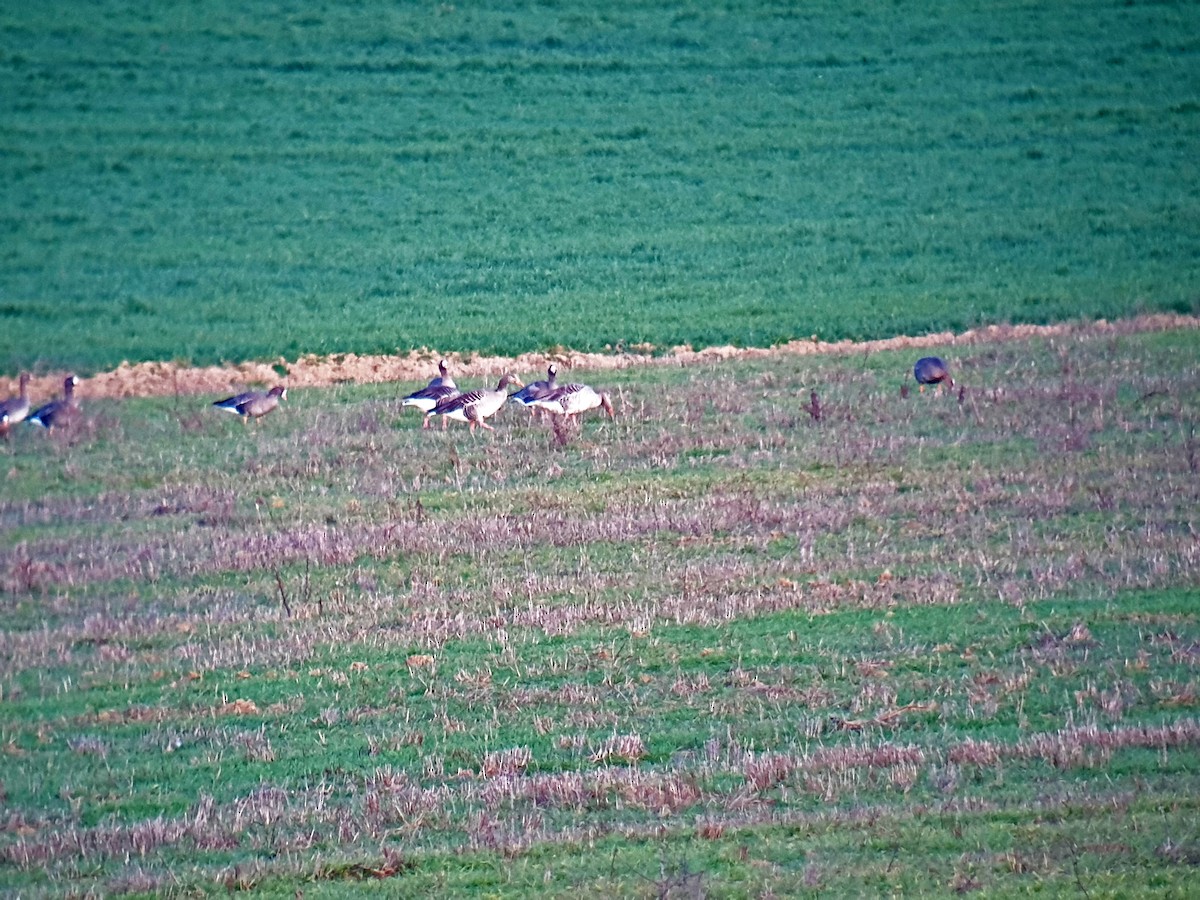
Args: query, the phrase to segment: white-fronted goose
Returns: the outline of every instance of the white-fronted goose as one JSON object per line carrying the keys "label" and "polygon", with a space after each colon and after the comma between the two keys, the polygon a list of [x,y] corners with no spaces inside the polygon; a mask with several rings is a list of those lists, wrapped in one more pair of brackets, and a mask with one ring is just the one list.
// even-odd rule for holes
{"label": "white-fronted goose", "polygon": [[446,399],[436,405],[430,414],[443,416],[443,429],[451,418],[468,423],[471,432],[477,424],[488,430],[495,430],[484,420],[500,410],[508,399],[507,388],[511,385],[523,388],[523,384],[511,372],[501,378],[495,390],[475,389]]}
{"label": "white-fronted goose", "polygon": [[277,385],[268,391],[252,391],[239,394],[214,402],[213,406],[242,417],[243,424],[251,418],[257,419],[272,411],[278,406],[280,401],[286,398],[286,388],[282,385]]}
{"label": "white-fronted goose", "polygon": [[557,389],[536,401],[533,405],[567,417],[576,416],[586,411],[599,407],[603,408],[611,420],[615,415],[611,399],[607,393],[598,391],[587,385],[576,383],[570,383]]}
{"label": "white-fronted goose", "polygon": [[0,435],[7,438],[11,427],[26,419],[31,407],[28,396],[28,387],[29,377],[28,373],[20,373],[18,395],[0,403]]}
{"label": "white-fronted goose", "polygon": [[437,404],[442,401],[459,394],[455,381],[448,373],[447,361],[443,358],[439,363],[439,375],[431,380],[426,386],[402,398],[402,408],[406,406],[413,406],[421,410],[425,415],[422,427],[427,429],[432,411]]}
{"label": "white-fronted goose", "polygon": [[547,378],[529,383],[519,391],[510,395],[509,399],[524,406],[529,407],[537,400],[553,392],[558,387],[556,382],[557,370],[556,364],[550,363],[547,369]]}
{"label": "white-fronted goose", "polygon": [[40,426],[50,430],[57,426],[65,424],[78,409],[78,404],[74,397],[74,389],[79,379],[73,374],[64,379],[63,385],[63,397],[46,403],[29,414],[26,421]]}
{"label": "white-fronted goose", "polygon": [[920,358],[914,365],[914,376],[920,387],[922,393],[926,385],[939,385],[944,384],[953,389],[954,381],[945,362],[940,357],[933,356]]}

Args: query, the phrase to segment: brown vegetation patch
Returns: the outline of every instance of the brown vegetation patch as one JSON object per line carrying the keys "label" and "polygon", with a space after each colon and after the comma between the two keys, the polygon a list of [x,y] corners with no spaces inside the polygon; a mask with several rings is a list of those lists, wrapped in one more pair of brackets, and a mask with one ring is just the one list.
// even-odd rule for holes
{"label": "brown vegetation patch", "polygon": [[946,756],[950,763],[991,767],[1003,760],[1021,760],[1040,759],[1061,769],[1105,764],[1115,751],[1133,748],[1167,749],[1200,745],[1200,720],[1183,719],[1176,722],[1155,726],[1118,726],[1108,730],[1092,725],[1066,729],[1053,733],[1036,734],[1013,743],[968,739],[950,749]]}
{"label": "brown vegetation patch", "polygon": [[[948,332],[861,342],[800,340],[770,348],[708,347],[698,351],[684,345],[659,354],[652,348],[616,354],[582,353],[571,351],[524,354],[513,358],[419,350],[403,355],[376,355],[338,354],[331,356],[304,355],[293,361],[247,362],[222,366],[187,367],[160,361],[121,364],[116,369],[82,379],[76,393],[81,397],[121,397],[211,394],[230,392],[252,385],[266,386],[284,382],[290,387],[325,387],[337,384],[427,381],[436,367],[436,360],[445,356],[455,372],[470,377],[492,376],[508,371],[537,371],[553,360],[562,368],[617,369],[645,365],[681,365],[738,358],[759,358],[782,355],[855,354],[1072,335],[1118,334],[1200,327],[1200,317],[1178,314],[1155,314],[1122,320],[1044,325],[993,325],[956,334]],[[33,397],[52,397],[60,391],[65,372],[41,374],[31,379],[29,390]],[[0,379],[0,396],[15,395],[17,388],[16,373]]]}

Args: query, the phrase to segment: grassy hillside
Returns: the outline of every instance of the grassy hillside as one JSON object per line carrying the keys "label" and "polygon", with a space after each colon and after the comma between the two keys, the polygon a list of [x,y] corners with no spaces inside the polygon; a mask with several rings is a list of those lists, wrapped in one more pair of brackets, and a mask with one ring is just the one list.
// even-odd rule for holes
{"label": "grassy hillside", "polygon": [[24,894],[156,892],[206,895],[253,887],[278,896],[332,896],[357,891],[396,896],[794,896],[813,892],[1195,894],[1199,854],[1200,702],[1197,695],[1200,357],[1196,331],[1078,336],[944,349],[965,391],[910,393],[909,353],[774,358],[573,374],[613,390],[619,417],[559,431],[512,408],[497,416],[495,436],[422,429],[390,384],[295,392],[258,427],[247,427],[195,400],[90,401],[73,429],[50,435],[25,428],[5,446],[0,549],[0,886]]}
{"label": "grassy hillside", "polygon": [[963,328],[990,321],[1042,321],[1159,310],[1198,311],[1197,14],[1194,4],[910,2],[885,12],[877,3],[624,3],[394,4],[222,3],[150,5],[69,2],[7,5],[0,24],[0,368],[108,368],[123,359],[181,359],[196,363],[334,352],[392,352],[421,346],[508,354],[562,345],[586,351],[632,342],[764,345],[797,337],[873,337]]}

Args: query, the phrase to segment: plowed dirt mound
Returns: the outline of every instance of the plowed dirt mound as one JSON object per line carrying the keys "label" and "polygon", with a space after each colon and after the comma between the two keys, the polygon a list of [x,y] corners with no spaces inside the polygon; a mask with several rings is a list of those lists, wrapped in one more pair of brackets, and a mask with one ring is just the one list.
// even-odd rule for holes
{"label": "plowed dirt mound", "polygon": [[[456,376],[495,377],[504,372],[539,373],[552,360],[562,368],[612,369],[644,365],[682,365],[711,360],[810,354],[846,354],[910,348],[919,349],[1055,336],[1129,333],[1200,328],[1199,317],[1180,315],[1152,315],[1110,322],[1104,321],[1050,325],[1000,325],[955,334],[950,332],[863,342],[795,341],[771,348],[712,347],[697,351],[685,346],[661,354],[648,347],[614,354],[590,354],[570,352],[527,354],[514,358],[417,351],[401,356],[342,354],[324,357],[310,355],[291,361],[188,368],[165,362],[124,363],[115,369],[81,380],[77,392],[80,397],[117,397],[208,394],[226,394],[252,386],[268,386],[283,382],[290,387],[316,387],[344,383],[405,382],[423,384],[435,373],[437,360],[444,355]],[[29,392],[36,401],[59,394],[65,373],[54,373],[31,378]],[[0,378],[0,398],[16,394],[16,377]]]}

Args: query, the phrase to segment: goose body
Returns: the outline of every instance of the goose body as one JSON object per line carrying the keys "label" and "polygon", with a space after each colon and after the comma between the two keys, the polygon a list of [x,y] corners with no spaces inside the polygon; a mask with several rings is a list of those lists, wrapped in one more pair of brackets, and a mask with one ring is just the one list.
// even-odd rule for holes
{"label": "goose body", "polygon": [[74,389],[79,379],[74,375],[70,375],[63,382],[63,396],[47,403],[38,408],[28,415],[26,421],[40,426],[50,430],[59,425],[63,425],[78,409],[78,404],[74,397]]}
{"label": "goose body", "polygon": [[455,382],[448,372],[446,359],[441,359],[439,363],[439,375],[432,379],[425,387],[413,392],[402,398],[401,407],[413,406],[425,413],[422,427],[429,428],[429,419],[434,408],[441,402],[460,393]]}
{"label": "goose body", "polygon": [[936,385],[945,384],[951,388],[955,385],[947,365],[941,358],[934,356],[920,358],[914,366],[914,377],[923,392],[925,385]]}
{"label": "goose body", "polygon": [[238,394],[212,403],[217,408],[238,415],[245,421],[252,418],[257,419],[275,409],[286,396],[286,388],[282,385],[277,385],[268,391],[254,391]]}
{"label": "goose body", "polygon": [[610,418],[616,418],[611,400],[607,393],[598,391],[587,385],[576,383],[571,383],[556,389],[545,396],[534,401],[533,405],[563,416],[576,416],[591,409],[602,408]]}
{"label": "goose body", "polygon": [[443,429],[450,419],[466,422],[472,432],[477,424],[488,430],[495,430],[484,421],[500,410],[508,399],[507,388],[511,385],[524,386],[514,375],[505,373],[494,390],[484,389],[476,389],[450,397],[437,404],[429,414],[444,416]]}
{"label": "goose body", "polygon": [[19,378],[18,396],[0,402],[0,435],[7,436],[11,427],[26,419],[31,407],[28,396],[28,387],[29,377],[28,373],[22,373]]}
{"label": "goose body", "polygon": [[456,387],[441,385],[439,386],[427,386],[403,398],[402,406],[414,406],[426,414],[424,427],[428,427],[428,416],[439,403],[460,394]]}
{"label": "goose body", "polygon": [[524,406],[529,407],[537,400],[548,395],[557,389],[556,377],[557,373],[557,366],[552,362],[547,369],[547,378],[529,383],[519,391],[511,395],[509,399]]}

